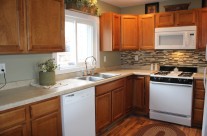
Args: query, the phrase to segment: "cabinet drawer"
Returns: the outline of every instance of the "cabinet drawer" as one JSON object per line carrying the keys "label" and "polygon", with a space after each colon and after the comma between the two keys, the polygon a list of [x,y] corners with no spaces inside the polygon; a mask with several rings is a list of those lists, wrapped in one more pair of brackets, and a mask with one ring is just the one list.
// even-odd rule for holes
{"label": "cabinet drawer", "polygon": [[204,107],[204,100],[195,99],[194,102],[194,108],[198,109],[202,109],[203,111]]}
{"label": "cabinet drawer", "polygon": [[0,127],[0,130],[11,126],[16,124],[23,123],[26,119],[26,108],[19,108],[21,109],[12,110],[7,112],[1,113],[0,114],[0,125],[1,123]]}
{"label": "cabinet drawer", "polygon": [[40,102],[36,104],[31,105],[30,107],[31,113],[30,113],[32,118],[34,118],[44,115],[48,114],[55,111],[59,110],[60,104],[59,96],[57,99],[57,97],[46,101]]}
{"label": "cabinet drawer", "polygon": [[117,88],[119,88],[123,86],[124,86],[125,82],[125,80],[123,79],[119,79],[121,80],[112,81],[112,82],[97,86],[96,89],[96,96],[107,93],[108,92]]}
{"label": "cabinet drawer", "polygon": [[205,96],[205,91],[203,90],[197,89],[195,90],[195,94],[194,98],[196,99],[200,99],[204,100]]}
{"label": "cabinet drawer", "polygon": [[195,80],[195,87],[196,89],[200,89],[204,90],[203,80]]}

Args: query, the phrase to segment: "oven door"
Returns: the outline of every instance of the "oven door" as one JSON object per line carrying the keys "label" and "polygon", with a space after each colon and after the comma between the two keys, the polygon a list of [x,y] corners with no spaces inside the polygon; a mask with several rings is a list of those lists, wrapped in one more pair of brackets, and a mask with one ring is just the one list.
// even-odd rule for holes
{"label": "oven door", "polygon": [[159,112],[163,113],[167,113],[172,114],[183,116],[191,116],[192,112],[192,102],[193,90],[193,86],[191,85],[178,84],[168,83],[163,83],[150,81],[150,110]]}

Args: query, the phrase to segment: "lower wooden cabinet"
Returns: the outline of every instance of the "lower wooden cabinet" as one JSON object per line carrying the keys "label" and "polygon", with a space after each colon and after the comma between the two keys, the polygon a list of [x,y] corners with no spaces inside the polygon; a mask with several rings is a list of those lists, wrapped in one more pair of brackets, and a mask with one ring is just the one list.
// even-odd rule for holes
{"label": "lower wooden cabinet", "polygon": [[17,108],[12,109],[0,112],[0,136],[31,136],[29,135],[36,136],[62,136],[61,119],[60,102],[60,98],[58,97],[54,97],[56,98],[53,98],[35,103]]}
{"label": "lower wooden cabinet", "polygon": [[193,92],[194,91],[193,105],[193,109],[192,113],[193,111],[192,125],[197,127],[201,127],[202,126],[203,118],[204,102],[205,90],[203,84],[203,80],[194,80],[194,88]]}
{"label": "lower wooden cabinet", "polygon": [[111,115],[112,117],[111,112],[111,92],[109,92],[107,93],[96,97],[96,129],[97,131],[101,129],[102,128],[103,128],[111,123],[112,120]]}
{"label": "lower wooden cabinet", "polygon": [[134,81],[134,76],[130,76],[126,78],[126,82],[125,97],[125,111],[126,113],[131,111],[133,107],[133,95]]}
{"label": "lower wooden cabinet", "polygon": [[133,101],[133,105],[135,109],[136,113],[144,115],[149,115],[149,85],[150,77],[148,76],[136,76],[134,79],[134,88]]}
{"label": "lower wooden cabinet", "polygon": [[26,125],[24,124],[22,125],[18,125],[14,127],[10,128],[0,132],[0,136],[27,136],[26,127]]}
{"label": "lower wooden cabinet", "polygon": [[116,120],[123,116],[125,112],[125,107],[124,102],[125,98],[125,79],[121,79],[114,81],[104,84],[97,86],[96,87],[96,131],[97,133],[102,129],[106,127]]}
{"label": "lower wooden cabinet", "polygon": [[119,88],[115,90],[112,91],[112,119],[113,121],[119,118],[123,115],[124,115],[124,94],[125,92],[124,87],[120,87],[122,88]]}
{"label": "lower wooden cabinet", "polygon": [[32,136],[61,136],[62,133],[61,132],[62,130],[61,129],[60,114],[57,112],[53,112],[55,113],[52,113],[48,115],[42,117],[32,121]]}

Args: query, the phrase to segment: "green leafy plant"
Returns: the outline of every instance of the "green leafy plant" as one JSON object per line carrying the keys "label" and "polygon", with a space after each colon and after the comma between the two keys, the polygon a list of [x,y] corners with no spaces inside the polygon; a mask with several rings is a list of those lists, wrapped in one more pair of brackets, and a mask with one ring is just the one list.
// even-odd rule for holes
{"label": "green leafy plant", "polygon": [[57,64],[55,63],[55,59],[50,59],[42,63],[38,64],[38,66],[40,70],[40,71],[45,72],[51,72],[55,71],[56,67],[57,69]]}

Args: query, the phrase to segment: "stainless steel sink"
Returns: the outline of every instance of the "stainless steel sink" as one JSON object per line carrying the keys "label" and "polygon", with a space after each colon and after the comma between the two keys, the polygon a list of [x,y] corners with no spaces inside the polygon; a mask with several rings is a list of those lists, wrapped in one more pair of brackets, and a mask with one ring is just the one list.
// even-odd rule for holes
{"label": "stainless steel sink", "polygon": [[93,76],[85,76],[83,77],[77,77],[77,79],[91,81],[96,81],[103,80],[105,78]]}
{"label": "stainless steel sink", "polygon": [[120,75],[121,74],[108,73],[98,73],[92,76],[104,78],[109,78]]}
{"label": "stainless steel sink", "polygon": [[84,80],[91,81],[97,81],[102,80],[108,78],[109,78],[120,75],[120,74],[106,73],[98,73],[96,74],[92,75],[94,76],[89,76],[77,77],[76,79]]}

